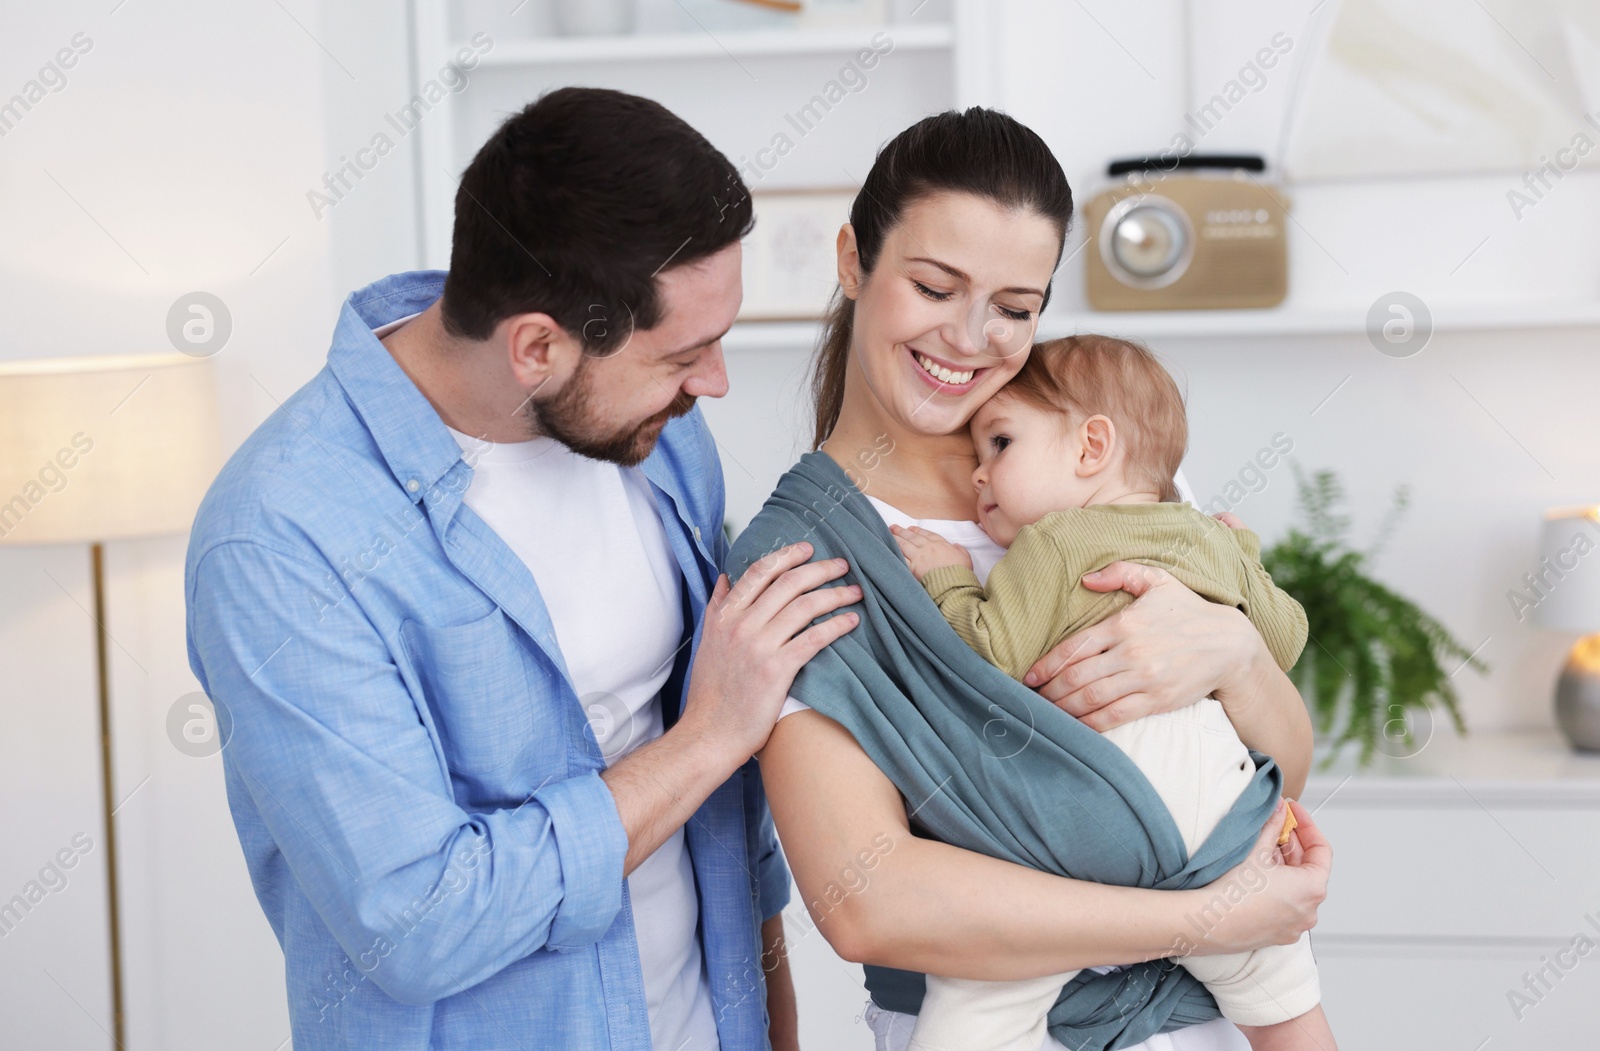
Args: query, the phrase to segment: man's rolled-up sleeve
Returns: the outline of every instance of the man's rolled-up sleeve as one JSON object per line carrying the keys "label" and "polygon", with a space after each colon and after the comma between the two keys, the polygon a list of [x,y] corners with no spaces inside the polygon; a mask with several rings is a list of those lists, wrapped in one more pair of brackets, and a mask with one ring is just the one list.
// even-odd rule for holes
{"label": "man's rolled-up sleeve", "polygon": [[627,837],[611,794],[595,770],[538,785],[527,799],[491,812],[468,812],[455,803],[449,772],[390,648],[350,594],[330,602],[328,564],[249,541],[228,541],[210,548],[195,562],[188,589],[188,625],[194,659],[225,734],[224,762],[248,793],[298,885],[349,956],[384,992],[405,1003],[428,1003],[459,992],[540,948],[563,949],[594,943],[620,911]]}
{"label": "man's rolled-up sleeve", "polygon": [[551,922],[546,942],[551,949],[566,950],[592,944],[611,926],[621,906],[621,892],[627,841],[611,792],[595,771],[584,775],[555,782],[536,792],[533,798],[549,817],[559,858],[564,894]]}

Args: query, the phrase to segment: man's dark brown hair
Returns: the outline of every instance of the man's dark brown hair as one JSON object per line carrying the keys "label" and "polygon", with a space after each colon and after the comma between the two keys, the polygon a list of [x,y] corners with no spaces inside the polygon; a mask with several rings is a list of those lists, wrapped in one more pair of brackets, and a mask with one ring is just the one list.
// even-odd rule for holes
{"label": "man's dark brown hair", "polygon": [[733,165],[696,130],[655,101],[614,90],[570,87],[551,91],[506,120],[481,148],[461,178],[456,198],[451,261],[442,299],[443,324],[452,335],[483,340],[505,317],[536,311],[547,313],[596,356],[623,346],[635,328],[650,329],[663,319],[655,276],[660,270],[702,260],[742,238],[754,223],[749,193]]}

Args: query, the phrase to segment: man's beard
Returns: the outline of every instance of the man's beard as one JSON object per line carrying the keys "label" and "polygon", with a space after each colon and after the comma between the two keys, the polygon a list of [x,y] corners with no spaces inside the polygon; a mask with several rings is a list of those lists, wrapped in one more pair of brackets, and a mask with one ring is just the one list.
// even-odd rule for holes
{"label": "man's beard", "polygon": [[651,455],[666,421],[687,414],[694,406],[696,399],[681,390],[667,407],[639,424],[619,430],[613,428],[611,421],[596,418],[591,411],[590,386],[586,376],[590,362],[586,358],[559,394],[544,402],[530,400],[525,414],[535,434],[552,437],[582,456],[627,467],[635,466]]}

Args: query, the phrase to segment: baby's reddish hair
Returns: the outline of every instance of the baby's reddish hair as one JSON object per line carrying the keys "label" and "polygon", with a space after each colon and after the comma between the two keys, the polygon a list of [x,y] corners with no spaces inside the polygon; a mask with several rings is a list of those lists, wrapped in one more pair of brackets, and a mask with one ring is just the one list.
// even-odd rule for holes
{"label": "baby's reddish hair", "polygon": [[1123,450],[1130,483],[1147,483],[1163,502],[1181,501],[1173,478],[1188,448],[1185,400],[1171,376],[1152,353],[1140,343],[1103,335],[1081,334],[1035,344],[1021,370],[1000,392],[1047,410],[1066,414],[1069,428],[1096,414],[1105,415],[1113,422],[1118,443]]}

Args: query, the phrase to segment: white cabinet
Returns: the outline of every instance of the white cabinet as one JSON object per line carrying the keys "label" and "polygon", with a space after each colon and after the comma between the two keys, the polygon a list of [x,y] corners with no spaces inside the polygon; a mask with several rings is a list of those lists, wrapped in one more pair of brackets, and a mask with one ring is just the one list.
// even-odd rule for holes
{"label": "white cabinet", "polygon": [[1314,776],[1302,798],[1334,848],[1334,873],[1313,943],[1322,976],[1325,1009],[1342,1047],[1378,1050],[1435,1047],[1577,1048],[1594,1045],[1600,982],[1600,757],[1575,754],[1553,732],[1479,733],[1460,740],[1443,730],[1420,753],[1405,759],[1382,757],[1368,770],[1352,774],[1348,766]]}

